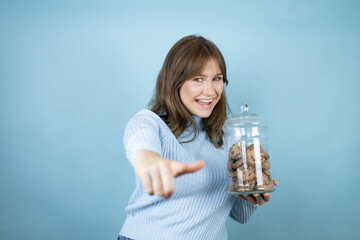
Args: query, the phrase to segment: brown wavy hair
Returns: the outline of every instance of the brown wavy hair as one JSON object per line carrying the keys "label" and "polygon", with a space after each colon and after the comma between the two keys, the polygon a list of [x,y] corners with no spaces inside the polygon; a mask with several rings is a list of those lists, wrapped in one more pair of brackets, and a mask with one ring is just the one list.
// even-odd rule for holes
{"label": "brown wavy hair", "polygon": [[[208,60],[215,59],[219,65],[223,78],[224,84],[228,84],[225,61],[221,53],[215,44],[201,36],[191,35],[180,39],[170,50],[165,59],[164,63],[158,76],[154,96],[149,105],[152,111],[160,116],[174,134],[176,138],[187,128],[192,125],[195,129],[194,136],[189,142],[197,138],[199,131],[198,127],[193,118],[191,113],[187,109],[181,101],[179,92],[181,87],[185,81],[194,77],[200,74]],[[226,100],[225,91],[223,91],[222,95],[213,110],[210,116],[202,119],[203,127],[207,134],[210,140],[216,148],[220,148],[223,144],[223,125],[226,119],[229,107]]]}

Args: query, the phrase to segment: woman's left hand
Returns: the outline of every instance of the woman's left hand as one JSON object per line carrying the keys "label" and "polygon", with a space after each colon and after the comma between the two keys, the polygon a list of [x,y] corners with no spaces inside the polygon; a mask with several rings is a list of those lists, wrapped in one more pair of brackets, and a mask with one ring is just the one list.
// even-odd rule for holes
{"label": "woman's left hand", "polygon": [[[253,204],[253,205],[260,204],[258,205],[263,205],[265,203],[270,201],[271,197],[271,193],[265,193],[261,194],[241,195],[236,195],[236,197],[239,197]],[[276,187],[278,184],[279,183],[275,180],[273,180],[273,183]]]}

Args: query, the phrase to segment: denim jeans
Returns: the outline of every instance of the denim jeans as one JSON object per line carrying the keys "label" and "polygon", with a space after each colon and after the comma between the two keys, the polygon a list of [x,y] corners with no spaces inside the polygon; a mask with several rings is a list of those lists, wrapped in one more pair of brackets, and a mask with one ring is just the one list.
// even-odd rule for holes
{"label": "denim jeans", "polygon": [[119,235],[117,240],[135,240],[133,239],[132,239]]}

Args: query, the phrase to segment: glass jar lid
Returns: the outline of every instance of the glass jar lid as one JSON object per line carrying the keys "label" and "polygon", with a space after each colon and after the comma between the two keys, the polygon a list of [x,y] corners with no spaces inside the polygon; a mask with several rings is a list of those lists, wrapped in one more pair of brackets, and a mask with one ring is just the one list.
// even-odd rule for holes
{"label": "glass jar lid", "polygon": [[266,123],[260,115],[249,113],[249,108],[247,104],[241,104],[240,107],[240,114],[229,117],[224,125],[225,128],[230,127],[244,127],[257,125],[258,126],[266,126]]}

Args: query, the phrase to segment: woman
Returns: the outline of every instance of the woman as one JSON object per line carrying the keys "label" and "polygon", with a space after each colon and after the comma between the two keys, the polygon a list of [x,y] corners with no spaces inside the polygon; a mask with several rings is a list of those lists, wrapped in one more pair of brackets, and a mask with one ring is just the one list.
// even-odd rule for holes
{"label": "woman", "polygon": [[127,124],[124,136],[124,143],[127,157],[136,170],[136,188],[126,208],[127,218],[120,232],[119,239],[217,239],[227,239],[227,233],[225,224],[228,216],[241,223],[247,222],[258,206],[270,201],[270,193],[235,197],[226,193],[228,185],[226,163],[228,158],[227,152],[223,147],[223,125],[226,119],[228,107],[224,90],[224,84],[228,84],[225,62],[221,53],[212,42],[200,36],[187,36],[178,41],[168,53],[158,77],[154,96],[150,104],[151,110],[143,110],[137,113]]}

